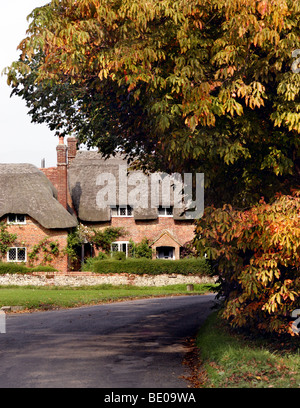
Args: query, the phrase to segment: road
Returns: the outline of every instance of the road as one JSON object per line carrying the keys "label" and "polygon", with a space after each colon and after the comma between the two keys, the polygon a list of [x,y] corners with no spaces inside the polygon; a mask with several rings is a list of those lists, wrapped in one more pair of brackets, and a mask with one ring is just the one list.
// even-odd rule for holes
{"label": "road", "polygon": [[214,303],[214,295],[190,296],[148,299],[53,311],[16,314],[6,314],[6,334],[0,334],[0,388],[187,388],[188,384],[181,376],[185,374],[185,368],[182,363],[186,349],[184,345],[186,338],[195,335],[209,314]]}

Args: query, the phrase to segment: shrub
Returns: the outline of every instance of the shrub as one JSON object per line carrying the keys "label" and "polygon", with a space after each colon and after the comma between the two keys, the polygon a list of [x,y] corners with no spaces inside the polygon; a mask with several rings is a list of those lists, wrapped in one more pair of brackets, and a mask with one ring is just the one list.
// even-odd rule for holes
{"label": "shrub", "polygon": [[197,256],[197,255],[196,251],[194,247],[194,243],[192,239],[191,241],[186,242],[181,248],[180,254],[180,258],[192,258]]}
{"label": "shrub", "polygon": [[134,243],[133,241],[129,242],[131,243],[131,257],[136,258],[145,258],[152,259],[152,257],[153,249],[149,246],[149,242],[147,238],[145,238],[139,243]]}
{"label": "shrub", "polygon": [[26,266],[25,264],[21,263],[0,262],[0,275],[3,274],[25,274],[35,272],[51,272],[57,271],[56,269],[52,267],[47,265],[43,265],[37,266],[31,268]]}
{"label": "shrub", "polygon": [[9,274],[20,273],[24,274],[29,272],[28,268],[23,264],[11,263],[0,262],[0,274]]}
{"label": "shrub", "polygon": [[30,267],[32,268],[27,268],[29,272],[55,272],[58,270],[53,267],[49,265],[38,265],[40,266]]}
{"label": "shrub", "polygon": [[94,257],[87,258],[83,266],[83,271],[89,271],[93,270],[93,266],[95,262],[98,262],[105,259],[108,259],[108,255],[102,252],[99,252],[98,256]]}
{"label": "shrub", "polygon": [[93,262],[91,271],[103,274],[113,274],[124,273],[141,275],[145,274],[154,275],[164,274],[201,275],[211,275],[211,270],[205,259],[193,259],[171,260],[155,260],[143,258],[134,259],[128,258],[122,262],[112,259]]}
{"label": "shrub", "polygon": [[300,308],[300,259],[299,255],[300,243],[300,225],[299,221],[300,199],[300,192],[288,196],[278,195],[273,203],[267,204],[263,200],[257,205],[248,210],[238,211],[227,205],[220,209],[212,207],[206,209],[204,217],[198,223],[195,242],[200,254],[206,253],[214,262],[221,286],[221,294],[225,300],[225,306],[223,315],[233,326],[266,332],[289,333],[293,335],[291,316],[293,311]]}
{"label": "shrub", "polygon": [[114,260],[119,261],[125,261],[126,259],[126,254],[124,252],[120,251],[115,251],[117,252],[113,252],[112,256]]}

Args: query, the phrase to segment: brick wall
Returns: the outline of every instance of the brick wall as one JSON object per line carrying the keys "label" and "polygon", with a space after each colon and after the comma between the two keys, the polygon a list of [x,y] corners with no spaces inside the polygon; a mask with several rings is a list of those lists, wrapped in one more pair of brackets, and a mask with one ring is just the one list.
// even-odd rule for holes
{"label": "brick wall", "polygon": [[152,247],[155,248],[158,246],[171,246],[175,248],[176,259],[178,259],[180,247],[194,238],[194,232],[195,226],[192,221],[176,221],[171,217],[160,217],[156,220],[144,221],[135,221],[133,217],[112,217],[111,223],[93,224],[92,227],[102,229],[106,228],[110,226],[115,227],[123,227],[127,233],[123,236],[118,239],[120,240],[129,241],[130,239],[137,243],[141,242],[145,237],[151,243],[160,238],[165,231],[167,233],[163,236],[163,240]]}
{"label": "brick wall", "polygon": [[68,190],[67,171],[67,146],[63,144],[63,138],[60,138],[60,143],[57,147],[57,182],[58,180],[57,186],[58,200],[63,206],[63,207],[67,209],[68,193],[67,195]]}
{"label": "brick wall", "polygon": [[158,238],[163,231],[168,231],[175,239],[179,241],[182,245],[194,238],[194,229],[195,227],[191,221],[176,221],[171,217],[160,217],[156,220],[142,221],[135,221],[133,217],[112,217],[111,226],[116,227],[123,227],[128,232],[125,238],[131,238],[135,242],[140,242],[143,238],[147,237],[149,241],[153,241]]}
{"label": "brick wall", "polygon": [[[54,241],[58,241],[60,253],[58,257],[53,257],[53,260],[50,265],[57,269],[61,272],[67,272],[68,268],[68,256],[63,254],[63,250],[67,244],[67,231],[55,230],[51,230],[43,228],[40,224],[30,217],[26,215],[26,225],[8,225],[8,231],[17,235],[17,239],[13,246],[16,247],[26,247],[27,251],[27,264],[29,267],[29,260],[28,255],[32,250],[34,246],[39,244],[43,240],[48,237],[50,242]],[[42,250],[40,250],[38,259],[32,264],[35,266],[41,264],[43,260]],[[0,221],[8,222],[7,221],[6,217]],[[8,260],[5,257],[4,261]]]}
{"label": "brick wall", "polygon": [[48,168],[42,168],[40,169],[46,176],[53,185],[57,191],[58,187],[58,178],[57,167],[50,167]]}

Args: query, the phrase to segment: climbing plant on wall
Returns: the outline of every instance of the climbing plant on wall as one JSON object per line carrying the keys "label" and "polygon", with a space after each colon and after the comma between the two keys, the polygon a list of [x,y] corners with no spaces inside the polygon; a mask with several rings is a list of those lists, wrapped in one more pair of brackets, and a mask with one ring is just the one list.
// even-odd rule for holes
{"label": "climbing plant on wall", "polygon": [[7,230],[7,225],[3,222],[1,222],[0,225],[0,257],[4,257],[6,254],[8,250],[13,244],[16,240],[18,235],[10,233]]}

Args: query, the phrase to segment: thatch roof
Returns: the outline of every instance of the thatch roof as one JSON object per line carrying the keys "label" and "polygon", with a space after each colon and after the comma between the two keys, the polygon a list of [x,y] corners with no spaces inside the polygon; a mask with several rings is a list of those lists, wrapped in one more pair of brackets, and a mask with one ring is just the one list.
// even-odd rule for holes
{"label": "thatch roof", "polygon": [[23,214],[31,217],[41,224],[44,228],[51,229],[67,229],[77,226],[77,220],[56,200],[57,194],[55,189],[43,172],[33,165],[29,164],[0,164],[0,218],[8,214]]}
{"label": "thatch roof", "polygon": [[[134,206],[134,216],[135,220],[153,220],[158,218],[158,211],[157,206],[153,206],[153,194],[151,191],[151,176],[147,176],[140,171],[129,171],[126,174],[127,163],[124,157],[120,155],[105,160],[100,153],[93,151],[79,151],[70,165],[68,176],[70,192],[74,207],[80,220],[90,222],[99,222],[110,221],[111,217],[111,212],[110,207],[99,207],[99,200],[103,198],[103,190],[107,192],[105,200],[109,197],[115,197],[115,205],[121,205],[125,204],[122,198],[122,189],[125,184],[121,178],[124,174],[128,175],[130,181],[127,187],[127,203],[130,204],[130,198],[133,192],[137,187],[141,189],[141,196],[147,201],[147,205]],[[162,194],[167,193],[170,197],[170,206],[174,205],[174,196],[173,187],[161,189],[157,197],[157,205],[162,205]],[[183,209],[174,208],[174,219],[178,220],[182,220],[186,219],[183,213]],[[145,180],[142,184],[134,184],[136,178]],[[112,174],[112,179],[108,176]],[[120,176],[120,168],[122,169]]]}

